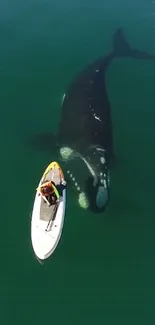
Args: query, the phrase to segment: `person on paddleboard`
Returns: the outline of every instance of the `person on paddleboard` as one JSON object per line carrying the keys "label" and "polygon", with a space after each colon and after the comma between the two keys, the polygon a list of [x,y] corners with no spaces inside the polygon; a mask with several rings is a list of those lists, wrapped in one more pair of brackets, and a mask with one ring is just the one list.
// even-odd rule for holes
{"label": "person on paddleboard", "polygon": [[51,204],[54,204],[59,201],[60,196],[56,186],[54,182],[50,181],[49,181],[45,183],[40,186],[40,191],[42,196],[46,198]]}
{"label": "person on paddleboard", "polygon": [[[40,191],[42,196],[43,196],[47,199],[50,204],[55,204],[59,202],[60,196],[58,185],[57,187],[53,181],[49,181],[45,183],[40,186]],[[61,183],[63,187],[66,187],[66,183],[65,181],[61,181],[63,182]]]}

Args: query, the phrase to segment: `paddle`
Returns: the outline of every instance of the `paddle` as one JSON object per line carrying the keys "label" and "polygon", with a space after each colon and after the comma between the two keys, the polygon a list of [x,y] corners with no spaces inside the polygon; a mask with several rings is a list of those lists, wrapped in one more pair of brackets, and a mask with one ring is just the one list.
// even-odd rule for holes
{"label": "paddle", "polygon": [[40,194],[42,198],[48,205],[49,207],[50,205],[50,204],[48,200],[47,200],[45,196],[44,197],[40,191],[38,191]]}
{"label": "paddle", "polygon": [[59,200],[58,200],[55,205],[53,212],[53,214],[51,218],[48,223],[47,227],[46,227],[45,231],[47,231],[50,223],[52,221],[54,221],[58,207],[59,203]]}

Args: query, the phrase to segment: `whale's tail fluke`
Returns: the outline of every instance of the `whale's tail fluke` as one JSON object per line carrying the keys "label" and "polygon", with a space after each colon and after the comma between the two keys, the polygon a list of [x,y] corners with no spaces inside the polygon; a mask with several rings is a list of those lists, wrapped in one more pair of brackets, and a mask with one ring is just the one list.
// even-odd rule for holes
{"label": "whale's tail fluke", "polygon": [[123,28],[120,28],[116,30],[116,31],[113,38],[113,53],[114,57],[126,57],[141,60],[139,59],[146,60],[155,60],[155,55],[147,53],[147,52],[132,48],[126,39],[124,33]]}
{"label": "whale's tail fluke", "polygon": [[[129,43],[126,39],[124,33],[123,28],[118,28],[114,34],[113,39],[113,48],[111,52],[107,55],[98,59],[91,65],[86,70],[82,76],[83,76],[88,80],[90,85],[90,75],[94,76],[94,70],[95,72],[95,76],[97,76],[98,83],[96,84],[96,89],[100,89],[100,87],[98,88],[99,82],[100,84],[101,79],[104,80],[105,72],[105,71],[113,59],[118,58],[131,58],[141,60],[155,60],[155,56],[154,54],[150,54],[144,51],[136,49],[131,47]],[[31,138],[31,146],[35,149],[43,150],[52,152],[54,149],[58,149],[59,148],[59,144],[57,140],[57,137],[52,133],[42,133]],[[81,92],[82,96],[86,93],[88,92],[84,89],[86,89],[85,82],[80,83],[83,84],[84,90]],[[86,73],[88,73],[88,78],[86,78]],[[96,74],[99,70],[101,72],[97,74]],[[83,116],[85,116],[85,112],[83,112]],[[68,126],[69,124],[71,122],[68,122]],[[72,94],[73,98],[74,94]],[[91,71],[89,70],[92,69]]]}

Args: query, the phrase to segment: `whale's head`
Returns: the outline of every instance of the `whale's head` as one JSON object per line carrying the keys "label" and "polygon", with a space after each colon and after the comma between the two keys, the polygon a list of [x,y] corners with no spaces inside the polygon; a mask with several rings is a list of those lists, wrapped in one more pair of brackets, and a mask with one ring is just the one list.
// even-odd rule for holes
{"label": "whale's head", "polygon": [[99,213],[104,211],[108,204],[109,200],[109,188],[110,184],[109,173],[104,149],[96,146],[92,146],[86,150],[82,153],[78,153],[74,151],[70,148],[66,147],[61,148],[60,152],[63,159],[66,163],[66,173],[70,182],[72,186],[76,192],[78,203],[81,208],[91,210],[92,212]]}
{"label": "whale's head", "polygon": [[93,146],[89,147],[86,153],[86,157],[82,158],[87,166],[90,172],[88,177],[86,180],[86,191],[89,202],[89,206],[90,210],[96,213],[99,213],[105,211],[109,201],[110,183],[110,179],[108,167],[107,162],[106,153],[104,149],[98,146]]}
{"label": "whale's head", "polygon": [[108,204],[109,200],[109,184],[110,182],[109,177],[109,173],[107,168],[105,168],[105,170],[101,172],[100,173],[99,175],[95,174],[95,180],[94,178],[91,174],[86,181],[86,193],[89,203],[89,209],[94,212],[97,213],[104,212]]}

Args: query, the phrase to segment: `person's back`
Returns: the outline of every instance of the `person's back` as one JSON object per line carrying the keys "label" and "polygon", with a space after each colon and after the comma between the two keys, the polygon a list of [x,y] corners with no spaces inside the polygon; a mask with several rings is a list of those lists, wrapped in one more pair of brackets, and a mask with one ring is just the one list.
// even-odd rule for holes
{"label": "person's back", "polygon": [[54,204],[59,200],[59,192],[54,182],[52,180],[51,182],[47,182],[41,185],[41,192],[43,196],[45,196],[49,203]]}

